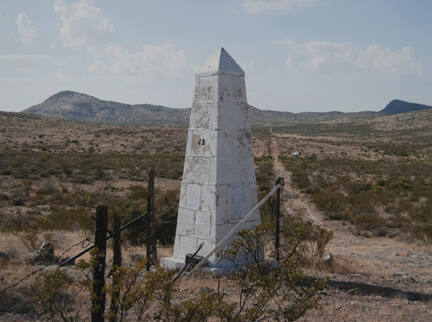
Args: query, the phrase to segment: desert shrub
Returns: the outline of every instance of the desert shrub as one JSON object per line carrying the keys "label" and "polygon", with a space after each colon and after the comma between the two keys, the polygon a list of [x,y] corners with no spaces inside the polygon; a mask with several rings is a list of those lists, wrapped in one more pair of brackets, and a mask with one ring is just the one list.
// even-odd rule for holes
{"label": "desert shrub", "polygon": [[[195,292],[186,298],[179,297],[180,292],[178,288],[178,282],[173,282],[175,271],[168,271],[161,268],[157,268],[150,272],[145,272],[146,268],[146,261],[139,261],[133,266],[129,267],[125,266],[117,268],[114,274],[117,274],[116,284],[109,283],[106,288],[109,297],[114,293],[120,294],[116,302],[117,312],[111,310],[105,313],[105,317],[111,320],[124,321],[128,320],[141,321],[157,320],[158,321],[206,321],[211,317],[219,317],[228,320],[232,320],[233,303],[229,303],[225,300],[223,295],[218,295],[212,291],[199,293]],[[81,261],[79,265],[85,277],[91,267],[91,262],[87,262]],[[89,279],[85,278],[82,283],[86,288],[89,294],[91,291],[91,283]],[[83,315],[84,319],[89,317],[88,312],[87,315]]]}
{"label": "desert shrub", "polygon": [[[138,221],[127,230],[123,235],[123,240],[133,246],[136,246],[145,244],[146,238],[145,231],[146,233],[146,224],[144,218]],[[144,213],[144,211],[137,207],[128,207],[126,215],[124,219],[125,223],[130,221],[136,218]]]}
{"label": "desert shrub", "polygon": [[[264,156],[257,158],[255,158],[257,187],[258,193],[258,199],[260,200],[266,196],[270,191],[273,187],[275,183],[275,176],[273,170],[273,162],[270,156]],[[260,209],[261,218],[264,220],[270,220],[272,212],[272,204],[271,200]]]}
{"label": "desert shrub", "polygon": [[26,248],[30,251],[35,251],[41,246],[42,242],[42,232],[36,222],[35,216],[6,215],[1,221],[1,231],[6,233],[10,233],[18,237]]}
{"label": "desert shrub", "polygon": [[26,288],[22,288],[20,292],[14,291],[9,290],[2,293],[0,297],[0,320],[3,314],[8,313],[17,314],[21,314],[36,318],[36,305],[34,300],[31,296],[30,291]]}
{"label": "desert shrub", "polygon": [[91,231],[94,229],[94,221],[92,217],[92,211],[81,206],[76,207],[72,208],[61,207],[53,207],[50,213],[44,216],[39,217],[36,222],[37,226],[44,230],[59,230],[72,231],[76,230]]}
{"label": "desert shrub", "polygon": [[179,194],[179,190],[169,190],[157,197],[156,202],[156,237],[162,245],[172,245],[174,242],[178,212]]}
{"label": "desert shrub", "polygon": [[345,196],[339,192],[335,191],[331,191],[321,190],[311,196],[312,200],[318,208],[319,210],[324,211],[331,217],[335,217],[340,216],[343,209],[343,200]]}
{"label": "desert shrub", "polygon": [[[304,278],[302,267],[305,262],[307,243],[306,236],[312,238],[309,232],[312,226],[302,225],[291,225],[288,238],[282,240],[280,260],[275,268],[271,262],[262,260],[262,253],[271,226],[261,225],[252,229],[240,231],[237,238],[232,242],[232,246],[226,253],[226,257],[232,261],[236,262],[240,259],[236,272],[228,278],[239,288],[239,304],[233,309],[232,316],[233,320],[247,321],[268,320],[295,320],[302,316],[306,311],[317,304],[319,299],[318,292],[325,287],[325,281],[315,281],[309,286],[301,286],[301,282]],[[323,248],[329,241],[322,239]]]}
{"label": "desert shrub", "polygon": [[288,245],[290,252],[293,250],[300,252],[305,260],[309,261],[315,265],[319,263],[323,255],[327,245],[333,237],[333,232],[322,228],[309,221],[306,221],[297,215],[293,215],[289,216],[285,215],[282,229],[284,245]]}
{"label": "desert shrub", "polygon": [[351,137],[361,137],[366,138],[371,137],[375,137],[379,135],[378,131],[374,130],[372,126],[367,124],[357,124],[353,122],[331,124],[312,122],[314,123],[296,123],[284,125],[280,125],[276,124],[272,126],[273,133],[290,133],[303,135],[310,136],[328,136]]}
{"label": "desert shrub", "polygon": [[[325,281],[319,280],[306,283],[302,268],[310,254],[320,256],[331,237],[331,233],[298,219],[286,224],[286,233],[283,237],[279,264],[275,265],[270,261],[263,261],[263,248],[268,242],[270,225],[261,225],[250,230],[245,230],[238,233],[238,238],[231,243],[231,248],[223,255],[234,262],[239,258],[245,259],[234,274],[225,277],[228,283],[235,287],[237,294],[218,294],[209,288],[204,291],[193,290],[185,296],[179,289],[179,280],[173,278],[176,272],[158,268],[146,273],[146,261],[139,261],[133,266],[118,267],[113,271],[116,276],[116,285],[108,282],[106,287],[108,298],[114,294],[120,294],[115,303],[118,310],[106,312],[105,318],[121,321],[125,320],[194,321],[222,320],[231,321],[282,320],[294,320],[300,317],[309,309],[315,306],[319,300],[319,293],[326,285]],[[89,300],[91,292],[91,279],[89,274],[93,261],[81,261],[78,265],[83,273],[78,281],[71,280],[66,273],[57,270],[41,277],[38,282],[42,287],[36,293],[40,304],[47,308],[47,314],[61,318],[60,311],[66,316],[70,312],[63,299],[63,292],[70,294],[67,289],[73,286],[84,286],[87,294],[81,297]],[[90,315],[81,315],[84,319]]]}
{"label": "desert shrub", "polygon": [[386,220],[374,213],[364,212],[366,213],[360,213],[355,216],[354,220],[355,226],[359,229],[365,230],[377,233],[378,236],[382,236],[385,235],[386,231],[386,227],[388,227]]}
{"label": "desert shrub", "polygon": [[138,201],[146,201],[148,196],[147,188],[141,185],[133,185],[129,187],[129,192],[127,197],[129,200]]}
{"label": "desert shrub", "polygon": [[42,309],[41,314],[43,316],[48,316],[51,321],[74,321],[81,320],[83,312],[82,311],[85,305],[82,294],[82,286],[77,282],[72,280],[66,272],[59,269],[53,271],[43,272],[35,278],[31,285],[31,290],[35,299]]}
{"label": "desert shrub", "polygon": [[11,200],[11,204],[14,206],[24,206],[25,204],[25,202],[23,198],[19,196],[17,196]]}
{"label": "desert shrub", "polygon": [[[175,236],[176,225],[178,209],[179,194],[179,190],[170,190],[163,192],[157,190],[155,194],[155,226],[156,224],[155,230],[156,238],[164,245],[169,245],[173,244]],[[147,188],[140,186],[131,186],[130,189],[127,200],[123,202],[122,210],[125,215],[123,221],[128,222],[140,215],[146,212],[147,206]],[[132,245],[136,246],[144,244],[146,239],[145,233],[146,231],[146,222],[144,217],[125,232],[124,238]]]}
{"label": "desert shrub", "polygon": [[[389,229],[398,229],[402,232],[423,240],[427,233],[422,233],[417,227],[425,227],[430,222],[428,210],[423,211],[425,206],[430,204],[429,197],[432,192],[432,178],[430,174],[432,170],[432,166],[428,163],[416,160],[404,160],[387,162],[383,160],[323,159],[313,161],[305,158],[297,158],[281,157],[282,161],[288,170],[292,171],[292,181],[295,186],[308,194],[317,207],[330,219],[347,220],[356,226],[358,231],[366,230],[378,235],[385,235]],[[380,217],[378,206],[382,207],[386,212],[386,219]],[[407,225],[407,221],[401,214],[406,214],[413,224]],[[426,205],[417,205],[421,200],[426,200]]]}
{"label": "desert shrub", "polygon": [[[128,177],[135,177],[142,178],[146,170],[151,167],[155,168],[157,176],[175,179],[180,178],[182,174],[184,158],[184,152],[169,152],[163,151],[155,153],[106,153],[84,152],[80,153],[62,152],[9,151],[4,154],[0,170],[3,175],[11,175],[16,178],[24,179],[28,177],[32,168],[33,175],[44,177],[56,176],[73,181],[71,182],[88,184],[93,182],[93,180],[105,180],[109,178],[107,174],[106,170],[113,170],[120,175]],[[74,176],[70,176],[73,172]]]}

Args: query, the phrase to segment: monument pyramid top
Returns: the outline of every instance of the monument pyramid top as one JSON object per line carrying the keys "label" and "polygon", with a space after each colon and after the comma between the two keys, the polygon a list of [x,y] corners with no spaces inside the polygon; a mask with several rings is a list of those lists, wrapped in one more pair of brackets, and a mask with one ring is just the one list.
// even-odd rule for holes
{"label": "monument pyramid top", "polygon": [[244,74],[244,72],[242,69],[227,52],[222,46],[218,51],[211,56],[205,63],[198,68],[197,74],[208,73],[224,72]]}

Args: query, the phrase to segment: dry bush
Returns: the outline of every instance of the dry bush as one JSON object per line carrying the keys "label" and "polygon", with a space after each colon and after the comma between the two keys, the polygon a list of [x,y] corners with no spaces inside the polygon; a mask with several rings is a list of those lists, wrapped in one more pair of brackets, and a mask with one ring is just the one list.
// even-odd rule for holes
{"label": "dry bush", "polygon": [[[236,294],[225,293],[219,294],[208,288],[202,288],[201,284],[193,288],[192,292],[186,292],[180,287],[181,281],[172,279],[177,272],[157,268],[149,272],[145,271],[146,265],[145,261],[139,261],[133,266],[118,267],[115,271],[117,284],[107,283],[106,290],[109,298],[113,293],[121,293],[117,303],[118,312],[106,312],[106,318],[118,321],[134,320],[139,321],[155,320],[166,321],[201,321],[216,320],[239,321],[272,320],[295,320],[318,303],[320,290],[325,286],[325,281],[315,281],[306,286],[304,282],[303,266],[311,253],[318,257],[322,252],[331,235],[303,222],[297,222],[290,226],[290,236],[283,238],[279,264],[275,265],[274,261],[262,260],[262,249],[269,239],[269,226],[262,225],[250,230],[245,230],[238,233],[238,238],[233,241],[230,250],[223,255],[238,264],[238,258],[248,259],[241,262],[236,272],[226,277],[225,281]],[[32,283],[32,290],[39,306],[39,318],[45,319],[69,321],[74,320],[85,320],[89,318],[89,304],[91,297],[91,269],[93,260],[86,262],[81,260],[78,265],[81,273],[71,275],[64,269],[46,272],[38,276]]]}

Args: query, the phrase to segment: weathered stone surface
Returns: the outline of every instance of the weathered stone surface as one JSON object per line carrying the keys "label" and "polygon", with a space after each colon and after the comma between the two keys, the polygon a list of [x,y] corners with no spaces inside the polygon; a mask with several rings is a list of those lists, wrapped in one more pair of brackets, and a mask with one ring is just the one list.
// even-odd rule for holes
{"label": "weathered stone surface", "polygon": [[[244,72],[223,48],[221,49],[199,68],[195,78],[196,82],[189,129],[179,207],[178,218],[173,258],[163,258],[161,262],[165,267],[178,268],[185,260],[186,254],[194,253],[203,241],[204,245],[197,255],[206,256],[216,245],[257,203],[256,181],[251,139],[248,121],[248,106],[246,96]],[[209,259],[209,267],[229,267],[227,260],[218,261],[216,254]],[[253,215],[241,228],[250,228],[260,223],[259,211]]]}

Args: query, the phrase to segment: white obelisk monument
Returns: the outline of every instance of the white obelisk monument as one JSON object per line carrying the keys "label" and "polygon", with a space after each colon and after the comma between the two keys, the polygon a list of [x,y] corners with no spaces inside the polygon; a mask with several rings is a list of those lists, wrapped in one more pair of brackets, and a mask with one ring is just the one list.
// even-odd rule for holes
{"label": "white obelisk monument", "polygon": [[[249,125],[244,71],[222,47],[203,65],[199,68],[195,77],[196,83],[190,121],[183,174],[173,257],[163,258],[160,263],[167,268],[178,268],[184,265],[185,255],[194,253],[200,244],[205,243],[198,255],[203,257],[209,254],[217,244],[257,203],[257,193],[254,163]],[[227,269],[232,263],[224,259],[218,262],[218,257],[214,254],[209,260],[208,268]],[[244,224],[243,228],[250,228],[260,223],[260,216],[258,210]]]}

